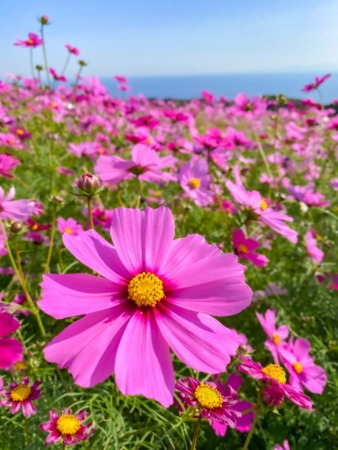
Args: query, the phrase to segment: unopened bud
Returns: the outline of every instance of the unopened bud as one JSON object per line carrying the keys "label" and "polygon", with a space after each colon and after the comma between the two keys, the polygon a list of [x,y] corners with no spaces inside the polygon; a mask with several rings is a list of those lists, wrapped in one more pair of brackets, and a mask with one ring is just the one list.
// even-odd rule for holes
{"label": "unopened bud", "polygon": [[74,189],[78,191],[76,195],[82,195],[91,197],[92,196],[96,195],[101,189],[101,183],[99,178],[96,174],[84,173],[80,178],[76,179],[73,185]]}
{"label": "unopened bud", "polygon": [[282,94],[278,94],[280,95],[277,95],[277,102],[278,106],[286,106],[288,101],[286,97]]}
{"label": "unopened bud", "polygon": [[62,197],[58,195],[51,197],[50,200],[52,203],[57,204],[62,204],[64,201],[63,197]]}
{"label": "unopened bud", "polygon": [[14,222],[12,223],[11,223],[10,227],[10,231],[15,234],[19,233],[21,232],[23,227],[21,222]]}
{"label": "unopened bud", "polygon": [[43,25],[48,25],[49,23],[49,17],[46,15],[44,15],[42,16],[37,20]]}
{"label": "unopened bud", "polygon": [[84,62],[86,61],[80,60],[79,59],[78,64],[83,67],[88,65],[88,63]]}

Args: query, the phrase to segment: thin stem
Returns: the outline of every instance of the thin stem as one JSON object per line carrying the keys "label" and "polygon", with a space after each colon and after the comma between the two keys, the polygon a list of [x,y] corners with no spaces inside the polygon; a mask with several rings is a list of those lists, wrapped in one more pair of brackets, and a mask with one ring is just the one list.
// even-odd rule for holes
{"label": "thin stem", "polygon": [[25,430],[25,438],[27,446],[30,444],[29,426],[27,417],[24,418]]}
{"label": "thin stem", "polygon": [[64,75],[65,72],[69,62],[71,54],[69,53],[71,52],[68,52],[67,57],[65,63],[61,72],[61,76]]}
{"label": "thin stem", "polygon": [[62,440],[62,450],[65,450],[66,448],[66,446],[64,440]]}
{"label": "thin stem", "polygon": [[260,153],[264,163],[269,176],[272,178],[272,173],[263,148],[260,141],[254,128],[253,127],[253,131],[255,139],[256,142]]}
{"label": "thin stem", "polygon": [[30,51],[30,66],[32,78],[34,81],[35,77],[34,67],[33,60],[33,50],[31,46]]}
{"label": "thin stem", "polygon": [[201,422],[201,416],[200,414],[196,422],[193,436],[191,448],[190,450],[194,450],[196,449],[196,445],[199,431]]}
{"label": "thin stem", "polygon": [[250,442],[253,435],[254,430],[257,424],[259,415],[259,410],[260,410],[259,406],[257,406],[256,411],[254,415],[254,419],[248,434],[247,436],[243,447],[242,450],[247,450]]}
{"label": "thin stem", "polygon": [[50,263],[53,249],[55,235],[56,223],[56,206],[57,205],[53,204],[52,209],[52,222],[50,232],[50,240],[48,254],[46,264],[45,272],[46,274],[49,270]]}
{"label": "thin stem", "polygon": [[42,44],[44,61],[46,74],[48,85],[50,88],[51,86],[49,70],[48,62],[44,36],[44,27],[42,23],[41,28],[41,37],[43,42]]}
{"label": "thin stem", "polygon": [[94,229],[94,224],[93,220],[92,211],[91,201],[92,197],[88,195],[87,200],[88,214],[90,226],[90,229]]}

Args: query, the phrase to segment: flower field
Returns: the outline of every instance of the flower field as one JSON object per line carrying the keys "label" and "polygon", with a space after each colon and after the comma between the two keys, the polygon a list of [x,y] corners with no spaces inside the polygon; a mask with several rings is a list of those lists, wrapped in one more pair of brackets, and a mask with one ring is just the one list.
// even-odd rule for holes
{"label": "flower field", "polygon": [[[115,99],[97,79],[81,76],[86,63],[80,59],[76,82],[68,85],[65,73],[49,67],[32,65],[32,77],[0,81],[0,288],[0,450],[54,448],[109,449],[220,449],[333,449],[337,447],[338,275],[337,261],[338,183],[338,102],[323,106],[319,94],[329,76],[317,77],[302,89],[318,100],[290,101],[282,95],[272,99],[238,94],[234,99],[216,98],[208,91],[191,101],[157,100],[131,94],[126,77],[114,76],[122,95]],[[42,16],[41,33],[15,42],[32,53],[44,49],[44,31],[49,18]],[[67,59],[79,57],[79,49],[66,44]]]}

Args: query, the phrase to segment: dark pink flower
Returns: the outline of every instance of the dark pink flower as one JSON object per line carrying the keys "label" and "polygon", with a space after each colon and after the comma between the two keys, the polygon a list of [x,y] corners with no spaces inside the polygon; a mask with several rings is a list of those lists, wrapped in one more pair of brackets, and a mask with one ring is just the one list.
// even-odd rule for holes
{"label": "dark pink flower", "polygon": [[192,235],[174,240],[174,222],[170,209],[163,207],[156,209],[147,208],[143,211],[133,209],[119,208],[114,211],[110,231],[114,247],[93,230],[81,232],[76,236],[63,234],[63,242],[71,253],[100,276],[86,274],[44,275],[42,299],[38,304],[43,311],[57,319],[81,315],[85,316],[71,324],[49,343],[44,351],[47,360],[69,370],[77,384],[84,387],[93,386],[104,381],[114,372],[117,385],[124,395],[140,394],[158,401],[166,407],[173,403],[174,373],[169,348],[186,364],[196,370],[208,373],[219,373],[223,371],[243,339],[235,331],[225,327],[210,315],[225,316],[237,314],[250,304],[252,291],[245,283],[243,266],[237,263],[237,257],[231,254],[224,254],[215,246],[207,244],[202,236]]}
{"label": "dark pink flower", "polygon": [[64,82],[68,81],[67,80],[67,78],[63,75],[58,75],[55,70],[56,69],[50,68],[49,71],[53,77],[55,79],[53,80]]}
{"label": "dark pink flower", "polygon": [[331,74],[327,74],[321,77],[316,76],[315,79],[315,81],[309,84],[305,85],[302,89],[303,92],[309,92],[316,89],[329,78],[331,77]]}
{"label": "dark pink flower", "polygon": [[23,40],[17,39],[14,44],[14,45],[18,46],[35,48],[43,44],[43,41],[37,34],[33,33],[29,33],[28,35],[28,39],[27,40]]}
{"label": "dark pink flower", "polygon": [[48,433],[45,443],[45,445],[57,443],[62,440],[65,446],[69,446],[74,445],[81,441],[88,440],[95,431],[95,428],[92,423],[88,424],[82,422],[90,415],[85,410],[81,411],[77,414],[73,414],[71,409],[63,409],[60,416],[56,410],[51,410],[49,413],[49,420],[40,425],[40,429]]}
{"label": "dark pink flower", "polygon": [[20,384],[14,382],[6,389],[1,389],[0,393],[4,400],[0,400],[0,405],[6,407],[10,408],[10,412],[13,414],[18,413],[21,409],[24,416],[28,417],[36,413],[37,411],[33,401],[37,400],[43,393],[38,389],[41,383],[40,381],[35,381],[30,387],[29,382],[29,376],[22,379]]}
{"label": "dark pink flower", "polygon": [[127,78],[123,76],[119,75],[115,75],[114,77],[116,81],[120,83],[124,83],[124,84],[128,82]]}
{"label": "dark pink flower", "polygon": [[20,161],[9,154],[0,154],[0,175],[1,175],[7,178],[13,178],[13,175],[9,173],[12,170],[19,164],[20,164]]}
{"label": "dark pink flower", "polygon": [[282,325],[278,328],[276,328],[276,316],[275,311],[268,309],[265,314],[265,317],[257,312],[256,311],[256,315],[263,329],[269,338],[264,344],[270,351],[276,364],[280,363],[279,362],[279,347],[283,344],[289,333],[288,327],[286,325]]}
{"label": "dark pink flower", "polygon": [[23,355],[23,347],[21,343],[18,339],[6,337],[8,335],[16,331],[20,326],[20,322],[10,314],[4,311],[0,304],[0,369],[6,369],[13,365],[13,364],[22,359]]}
{"label": "dark pink flower", "polygon": [[269,260],[266,256],[256,253],[255,250],[259,247],[259,243],[255,240],[246,238],[243,231],[240,229],[238,229],[233,232],[232,239],[233,244],[237,254],[241,258],[250,260],[253,264],[259,267],[264,267],[268,264]]}
{"label": "dark pink flower", "polygon": [[65,47],[69,52],[70,53],[76,55],[74,56],[78,56],[80,54],[80,50],[79,52],[78,48],[72,46],[68,44],[66,44]]}

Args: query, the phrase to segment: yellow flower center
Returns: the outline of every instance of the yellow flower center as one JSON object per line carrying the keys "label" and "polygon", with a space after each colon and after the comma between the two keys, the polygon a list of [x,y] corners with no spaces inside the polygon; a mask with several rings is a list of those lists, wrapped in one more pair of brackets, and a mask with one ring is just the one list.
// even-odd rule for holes
{"label": "yellow flower center", "polygon": [[248,247],[244,244],[239,244],[239,246],[238,247],[240,252],[246,254],[250,253],[249,252],[249,251]]}
{"label": "yellow flower center", "polygon": [[66,234],[73,234],[73,232],[70,228],[66,227],[64,231]]}
{"label": "yellow flower center", "polygon": [[28,39],[27,42],[28,45],[33,45],[34,43],[35,42],[31,39]]}
{"label": "yellow flower center", "polygon": [[261,370],[266,375],[272,378],[278,382],[281,383],[286,383],[286,376],[285,372],[282,367],[276,364],[270,364]]}
{"label": "yellow flower center", "polygon": [[201,383],[196,389],[194,393],[195,398],[201,406],[209,409],[213,409],[222,407],[223,399],[221,393],[215,388],[211,386]]}
{"label": "yellow flower center", "polygon": [[22,402],[26,400],[31,394],[31,389],[29,386],[25,385],[20,385],[16,387],[11,391],[10,396],[12,400],[18,402]]}
{"label": "yellow flower center", "polygon": [[188,186],[193,189],[196,189],[200,187],[201,183],[201,181],[199,179],[195,178],[191,178],[188,183]]}
{"label": "yellow flower center", "polygon": [[34,224],[33,226],[32,224],[31,230],[33,231],[37,231],[39,227],[38,224]]}
{"label": "yellow flower center", "polygon": [[54,109],[58,106],[57,105],[55,102],[51,102],[50,106],[52,106],[50,107]]}
{"label": "yellow flower center", "polygon": [[17,361],[19,362],[15,363],[13,367],[15,371],[23,371],[27,369],[27,364],[23,361]]}
{"label": "yellow flower center", "polygon": [[17,129],[17,134],[19,135],[23,135],[24,133],[25,132],[21,129]]}
{"label": "yellow flower center", "polygon": [[64,415],[63,415],[57,420],[56,425],[56,429],[63,435],[73,435],[77,433],[80,430],[81,426],[80,420],[78,418],[71,414],[66,414]]}
{"label": "yellow flower center", "polygon": [[142,272],[142,273],[132,278],[128,285],[128,298],[136,303],[138,307],[150,306],[154,307],[154,306],[165,297],[162,280],[152,273],[147,272]]}
{"label": "yellow flower center", "polygon": [[260,203],[260,207],[262,211],[263,209],[263,211],[267,209],[268,208],[268,204],[267,203],[263,198]]}
{"label": "yellow flower center", "polygon": [[303,372],[303,367],[301,363],[297,362],[294,365],[293,363],[293,368],[297,374],[299,374]]}
{"label": "yellow flower center", "polygon": [[275,333],[273,335],[273,340],[274,344],[278,345],[281,341],[281,339],[279,335]]}

